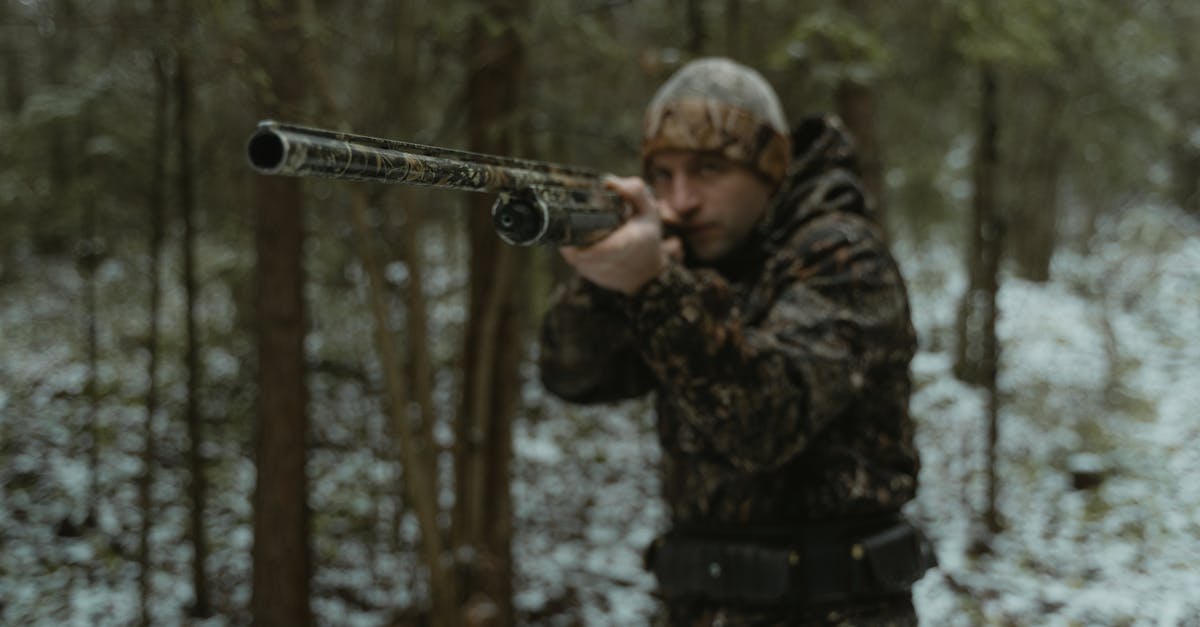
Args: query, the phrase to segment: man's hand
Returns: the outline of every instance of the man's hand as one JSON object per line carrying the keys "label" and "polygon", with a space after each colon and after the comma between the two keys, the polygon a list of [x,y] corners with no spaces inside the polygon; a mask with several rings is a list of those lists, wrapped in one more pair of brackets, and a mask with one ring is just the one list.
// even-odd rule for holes
{"label": "man's hand", "polygon": [[565,260],[585,278],[601,287],[629,295],[635,294],[666,267],[670,261],[683,259],[681,240],[675,237],[664,239],[659,203],[654,199],[644,181],[637,177],[614,178],[606,179],[605,185],[619,195],[630,205],[632,212],[628,220],[602,240],[586,247],[561,247],[560,251]]}

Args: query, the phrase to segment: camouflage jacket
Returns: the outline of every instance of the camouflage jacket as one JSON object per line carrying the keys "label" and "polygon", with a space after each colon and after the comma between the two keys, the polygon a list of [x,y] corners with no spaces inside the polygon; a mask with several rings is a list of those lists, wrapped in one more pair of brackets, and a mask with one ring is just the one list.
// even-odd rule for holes
{"label": "camouflage jacket", "polygon": [[749,242],[717,267],[703,267],[687,262],[671,266],[633,297],[612,293],[575,277],[559,291],[543,322],[539,361],[544,385],[559,397],[578,402],[604,402],[656,391],[657,429],[662,447],[662,486],[673,525],[782,524],[895,510],[914,496],[918,464],[908,412],[910,360],[916,344],[903,280],[852,172],[853,156],[848,140],[832,119],[812,118],[800,125],[794,134],[795,160],[791,171]]}

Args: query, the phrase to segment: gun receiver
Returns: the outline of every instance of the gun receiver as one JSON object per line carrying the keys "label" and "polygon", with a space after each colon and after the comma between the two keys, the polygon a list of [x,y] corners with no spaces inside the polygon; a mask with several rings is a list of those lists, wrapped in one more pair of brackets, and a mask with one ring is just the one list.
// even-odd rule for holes
{"label": "gun receiver", "polygon": [[248,142],[247,153],[251,166],[261,173],[304,177],[311,176],[416,185],[500,194],[492,210],[493,223],[499,236],[513,245],[583,245],[596,241],[619,226],[628,215],[628,208],[619,196],[603,187],[601,173],[590,169],[531,160],[495,156],[314,128],[262,121]]}

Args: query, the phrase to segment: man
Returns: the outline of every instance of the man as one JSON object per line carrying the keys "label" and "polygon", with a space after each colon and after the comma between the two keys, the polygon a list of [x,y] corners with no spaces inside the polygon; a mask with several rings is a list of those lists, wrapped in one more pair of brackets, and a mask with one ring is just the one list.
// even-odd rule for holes
{"label": "man", "polygon": [[674,625],[915,624],[910,587],[927,567],[919,535],[897,512],[915,494],[918,463],[907,410],[915,339],[902,279],[853,174],[851,146],[833,118],[806,120],[790,135],[776,94],[757,72],[724,59],[702,59],[686,65],[662,86],[646,110],[643,149],[644,176],[610,180],[610,186],[631,205],[633,216],[618,230],[587,248],[564,248],[561,253],[578,274],[558,294],[543,323],[540,363],[543,382],[555,394],[575,402],[604,402],[656,391],[663,489],[672,526],[647,555]]}

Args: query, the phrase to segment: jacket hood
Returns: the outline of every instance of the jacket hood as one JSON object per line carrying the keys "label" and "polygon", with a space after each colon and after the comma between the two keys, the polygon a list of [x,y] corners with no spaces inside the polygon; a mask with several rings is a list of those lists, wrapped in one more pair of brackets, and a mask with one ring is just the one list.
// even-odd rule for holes
{"label": "jacket hood", "polygon": [[772,201],[767,215],[760,225],[767,243],[778,243],[784,241],[802,224],[819,215],[840,211],[856,213],[868,216],[873,215],[873,204],[864,191],[860,180],[855,141],[836,115],[806,117],[794,129],[792,135],[794,149],[792,167]]}
{"label": "jacket hood", "polygon": [[785,244],[802,225],[818,216],[835,212],[851,212],[869,216],[873,213],[872,205],[863,190],[858,174],[859,170],[854,140],[835,115],[804,118],[792,131],[793,161],[788,173],[770,202],[765,216],[744,244],[728,256],[712,264],[693,264],[712,267],[731,280],[741,280],[756,273],[764,260]]}

